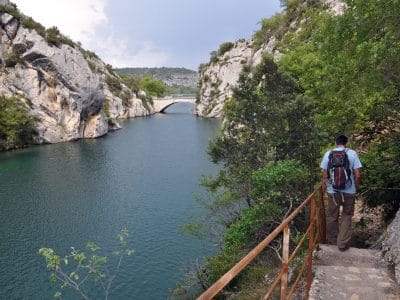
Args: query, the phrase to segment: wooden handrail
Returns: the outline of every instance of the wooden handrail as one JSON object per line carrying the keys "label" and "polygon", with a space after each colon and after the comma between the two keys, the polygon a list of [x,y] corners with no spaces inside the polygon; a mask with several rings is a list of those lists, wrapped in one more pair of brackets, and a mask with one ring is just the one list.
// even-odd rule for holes
{"label": "wooden handrail", "polygon": [[[311,194],[274,230],[262,241],[234,266],[227,272],[208,289],[196,299],[199,300],[208,300],[214,297],[242,270],[253,261],[255,257],[259,254],[287,227],[287,235],[285,244],[282,250],[284,254],[283,257],[282,269],[271,290],[264,299],[268,299],[268,295],[271,295],[273,289],[280,280],[281,282],[281,293],[284,297],[280,299],[286,299],[286,295],[287,281],[282,284],[282,280],[287,277],[287,265],[293,257],[289,255],[289,243],[287,239],[289,235],[289,227],[290,223],[303,209],[310,202],[310,224],[307,230],[306,234],[309,233],[309,243],[307,259],[307,288],[311,287],[312,274],[311,270],[312,264],[312,254],[317,240],[321,241],[325,241],[325,228],[319,228],[325,224],[325,216],[323,200],[323,191],[321,186]],[[316,202],[315,197],[318,192],[318,209],[316,209]],[[317,226],[317,231],[315,234],[315,223]],[[288,298],[290,298],[292,291],[291,289]],[[305,238],[301,240],[304,242]]]}

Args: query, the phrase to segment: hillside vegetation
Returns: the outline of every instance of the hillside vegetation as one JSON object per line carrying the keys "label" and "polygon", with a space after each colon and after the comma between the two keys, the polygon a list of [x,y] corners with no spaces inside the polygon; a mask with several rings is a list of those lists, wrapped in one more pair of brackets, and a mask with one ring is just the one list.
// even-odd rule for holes
{"label": "hillside vegetation", "polygon": [[195,95],[197,92],[196,81],[197,83],[197,73],[194,71],[182,68],[125,68],[115,69],[115,70],[125,82],[129,82],[129,86],[131,86],[138,90],[140,89],[144,91],[149,95],[153,97],[163,97],[175,94],[191,94]]}
{"label": "hillside vegetation", "polygon": [[191,70],[184,68],[175,68],[161,67],[159,68],[121,68],[115,69],[116,72],[124,74],[131,75],[137,77],[145,77],[147,76],[159,80],[163,82],[169,86],[183,86],[187,87],[196,88],[197,84],[198,76],[196,71]]}
{"label": "hillside vegetation", "polygon": [[[323,152],[333,146],[334,138],[341,133],[351,137],[351,146],[360,152],[363,165],[363,182],[361,193],[368,206],[382,205],[385,219],[390,220],[399,208],[400,186],[400,55],[400,1],[360,0],[346,0],[347,8],[342,15],[335,16],[325,10],[325,3],[317,0],[290,0],[281,2],[286,8],[284,12],[262,22],[262,28],[255,34],[256,44],[260,44],[272,34],[279,34],[282,38],[276,46],[281,55],[279,60],[267,55],[258,66],[244,68],[232,97],[224,106],[224,125],[220,135],[210,142],[209,153],[214,162],[222,166],[221,172],[215,178],[205,177],[203,183],[210,193],[210,198],[200,200],[210,212],[203,222],[188,225],[186,229],[198,236],[208,236],[211,231],[222,235],[221,248],[217,255],[206,259],[204,267],[198,270],[196,277],[203,287],[209,286],[221,276],[280,223],[290,206],[295,207],[320,181],[319,163]],[[225,296],[234,293],[241,299],[262,296],[265,268],[273,269],[275,253],[269,249],[257,262],[240,274],[227,288]],[[304,229],[305,219],[295,224],[296,230]],[[279,250],[279,240],[272,246]],[[296,235],[290,243],[296,244]],[[260,296],[253,295],[260,289]]]}

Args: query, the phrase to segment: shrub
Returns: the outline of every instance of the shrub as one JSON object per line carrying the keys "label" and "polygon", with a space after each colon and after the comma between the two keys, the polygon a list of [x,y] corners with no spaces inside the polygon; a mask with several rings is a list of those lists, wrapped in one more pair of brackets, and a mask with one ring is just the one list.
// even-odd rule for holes
{"label": "shrub", "polygon": [[79,49],[83,55],[86,59],[90,59],[94,58],[99,59],[98,55],[94,52],[89,50],[86,50],[81,47]]}
{"label": "shrub", "polygon": [[214,51],[210,52],[210,61],[211,63],[215,63],[218,62],[218,55],[217,51]]}
{"label": "shrub", "polygon": [[141,79],[139,77],[127,75],[128,74],[119,74],[119,75],[123,82],[132,92],[137,93],[139,92],[140,88],[140,83]]}
{"label": "shrub", "polygon": [[17,98],[6,98],[0,95],[0,151],[9,149],[22,147],[33,142],[33,138],[37,134],[35,129],[37,120],[29,114],[26,106]]}
{"label": "shrub", "polygon": [[146,77],[143,77],[140,84],[140,88],[145,91],[148,95],[153,96],[160,97],[164,95],[165,89],[165,85],[162,81],[155,79],[152,78],[148,76],[144,76]]}
{"label": "shrub", "polygon": [[268,19],[263,19],[261,22],[261,29],[255,32],[253,36],[254,42],[254,48],[259,49],[262,45],[265,42],[274,35],[279,39],[283,37],[284,34],[287,30],[287,16],[283,13],[279,13]]}
{"label": "shrub", "polygon": [[230,42],[224,42],[226,43],[222,43],[219,48],[217,55],[220,56],[221,56],[234,47],[234,43]]}
{"label": "shrub", "polygon": [[121,92],[119,97],[122,99],[122,104],[126,107],[130,107],[131,105],[131,104],[129,100],[130,100],[130,96],[131,96],[129,92]]}
{"label": "shrub", "polygon": [[110,108],[109,99],[107,98],[105,98],[103,102],[103,108],[102,106],[103,111],[109,120],[110,118]]}
{"label": "shrub", "polygon": [[20,20],[22,19],[22,15],[21,14],[18,10],[16,6],[17,5],[11,4],[13,5],[0,5],[0,12],[8,13],[9,14]]}
{"label": "shrub", "polygon": [[24,61],[20,54],[13,48],[11,48],[8,52],[5,58],[5,66],[8,67],[12,68],[16,66],[19,63],[24,63]]}
{"label": "shrub", "polygon": [[56,26],[52,26],[54,27],[51,27],[46,30],[46,34],[45,38],[47,42],[51,45],[58,47],[63,44],[69,45],[70,46],[74,48],[76,46],[74,42],[69,38],[61,34],[59,30]]}
{"label": "shrub", "polygon": [[90,61],[88,61],[88,65],[91,71],[94,73],[98,72],[98,70],[95,64]]}
{"label": "shrub", "polygon": [[110,74],[114,74],[113,68],[112,65],[108,64],[105,65],[107,66],[105,66],[108,71]]}
{"label": "shrub", "polygon": [[106,77],[106,83],[108,86],[110,90],[115,96],[119,97],[122,90],[122,87],[120,82],[116,77],[107,75],[109,76]]}
{"label": "shrub", "polygon": [[54,294],[54,298],[58,299],[62,298],[62,291],[69,289],[77,293],[83,299],[95,298],[88,293],[94,291],[93,286],[97,285],[101,286],[104,293],[105,299],[108,299],[112,282],[113,282],[120,269],[123,258],[127,256],[131,256],[135,251],[127,248],[127,244],[126,240],[128,236],[128,231],[124,228],[117,236],[118,244],[115,251],[113,251],[111,256],[107,257],[101,255],[101,248],[96,244],[92,242],[88,242],[85,250],[82,251],[73,247],[70,253],[64,257],[58,256],[52,248],[43,248],[39,249],[38,254],[44,258],[47,269],[51,272],[50,279],[53,284],[57,285],[59,290]]}
{"label": "shrub", "polygon": [[39,23],[35,21],[30,17],[23,17],[21,21],[22,26],[26,27],[25,28],[34,30],[40,35],[44,38],[46,34],[46,30],[44,26]]}
{"label": "shrub", "polygon": [[399,171],[400,165],[400,146],[399,138],[383,140],[372,144],[366,154],[360,155],[363,162],[365,171],[363,178],[362,190],[366,204],[370,207],[383,206],[383,215],[386,221],[388,221],[394,218],[400,206],[399,197],[400,199],[400,175]]}

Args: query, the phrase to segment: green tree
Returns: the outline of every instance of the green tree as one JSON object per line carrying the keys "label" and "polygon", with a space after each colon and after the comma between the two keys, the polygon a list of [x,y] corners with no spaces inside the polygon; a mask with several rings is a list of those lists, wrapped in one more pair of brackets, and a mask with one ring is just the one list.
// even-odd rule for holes
{"label": "green tree", "polygon": [[[242,212],[240,218],[230,225],[223,236],[223,246],[217,255],[206,259],[204,270],[199,276],[205,286],[209,286],[218,279],[243,257],[244,253],[246,253],[256,245],[275,229],[277,222],[280,222],[289,210],[303,200],[306,193],[303,186],[307,185],[308,178],[303,174],[307,173],[307,167],[299,161],[293,160],[280,160],[282,161],[272,162],[266,166],[258,170],[254,171],[251,177],[253,181],[253,195],[259,199],[258,203],[247,209]],[[305,226],[304,218],[300,218],[296,223],[297,229],[300,230]],[[246,272],[239,275],[231,285],[234,286],[241,280],[246,278]],[[272,243],[271,248],[276,249],[281,249],[280,240],[278,239]],[[258,268],[256,263],[252,268]],[[268,259],[274,261],[273,256]]]}
{"label": "green tree", "polygon": [[277,65],[267,56],[260,65],[250,75],[245,73],[241,75],[238,88],[235,89],[232,99],[225,104],[224,115],[226,120],[221,134],[210,143],[209,152],[211,157],[215,163],[223,163],[225,179],[224,184],[228,183],[228,187],[241,197],[248,200],[249,206],[253,200],[251,194],[252,186],[249,175],[255,170],[264,166],[269,162],[288,158],[303,161],[308,167],[311,172],[315,167],[314,163],[319,152],[316,141],[317,132],[313,118],[314,104],[308,98],[301,94],[301,90],[291,78],[279,71]]}
{"label": "green tree", "polygon": [[31,143],[32,143],[36,134],[36,126],[37,120],[29,114],[28,110],[24,103],[19,98],[6,98],[0,95],[0,151],[15,148],[22,147]]}
{"label": "green tree", "polygon": [[[279,64],[282,69],[293,77],[304,90],[306,95],[316,102],[316,112],[315,116],[325,140],[340,133],[357,136],[357,144],[365,150],[371,149],[371,153],[362,157],[366,162],[365,168],[373,167],[374,171],[366,170],[364,178],[364,192],[368,204],[373,205],[382,204],[388,209],[385,214],[389,217],[397,207],[390,204],[396,196],[393,189],[385,189],[385,171],[374,168],[382,161],[391,170],[390,164],[399,169],[399,163],[394,154],[400,147],[397,142],[400,125],[400,83],[399,76],[400,64],[398,58],[400,54],[400,3],[396,1],[378,1],[347,0],[347,8],[343,15],[315,14],[306,22],[298,34],[287,37],[284,54]],[[377,188],[376,182],[383,184],[379,193],[372,193],[370,186]],[[394,188],[400,186],[400,182],[392,177],[391,184]],[[381,200],[376,200],[377,195]]]}
{"label": "green tree", "polygon": [[[222,165],[222,170],[216,178],[205,177],[203,184],[211,193],[212,197],[203,203],[210,213],[207,219],[207,228],[218,229],[223,232],[221,249],[216,256],[206,259],[204,271],[199,277],[205,286],[211,284],[238,261],[246,252],[272,231],[290,209],[306,196],[315,182],[310,176],[315,170],[315,162],[319,154],[319,149],[315,123],[313,118],[315,105],[303,92],[293,79],[281,72],[271,57],[264,57],[262,63],[249,73],[241,74],[238,87],[234,89],[232,99],[225,104],[224,111],[225,120],[221,133],[209,144],[209,153],[214,162]],[[189,228],[199,234],[201,228],[193,225]],[[297,225],[299,229],[303,224],[300,220]],[[279,241],[275,241],[273,246],[279,246]],[[237,280],[247,275],[240,275]]]}
{"label": "green tree", "polygon": [[149,76],[144,76],[141,81],[140,85],[141,89],[145,91],[148,95],[152,96],[161,97],[164,95],[165,89],[165,84],[161,81],[153,78]]}

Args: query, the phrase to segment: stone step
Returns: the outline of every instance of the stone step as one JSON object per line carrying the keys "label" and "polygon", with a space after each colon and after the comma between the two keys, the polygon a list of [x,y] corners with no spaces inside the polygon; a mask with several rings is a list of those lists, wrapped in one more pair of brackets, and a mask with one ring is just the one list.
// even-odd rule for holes
{"label": "stone step", "polygon": [[351,248],[343,252],[339,251],[336,246],[326,245],[321,245],[319,251],[314,252],[314,279],[310,293],[310,299],[315,300],[337,300],[341,299],[360,300],[400,299],[400,295],[398,287],[388,270],[381,261],[381,257],[380,252],[375,250]]}
{"label": "stone step", "polygon": [[315,265],[336,266],[343,266],[348,267],[353,266],[357,267],[374,268],[380,268],[385,266],[382,260],[380,251],[367,249],[350,248],[343,252],[338,250],[337,246],[331,245],[319,245],[320,249],[314,253],[314,257]]}
{"label": "stone step", "polygon": [[310,293],[310,299],[338,300],[338,299],[361,300],[400,299],[399,296],[396,283],[390,277],[385,269],[381,268],[360,268],[352,266],[348,267],[340,266],[316,266],[314,274],[314,279]]}

